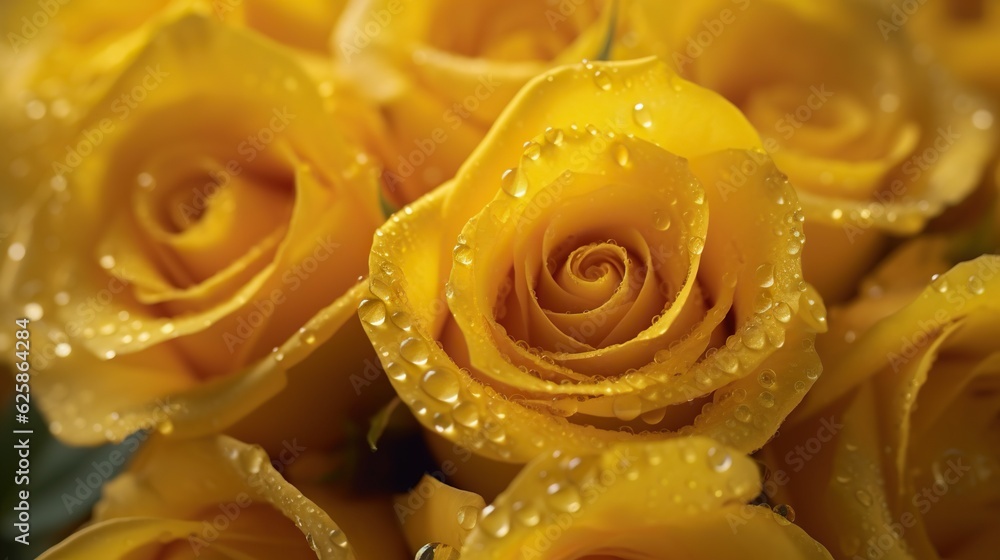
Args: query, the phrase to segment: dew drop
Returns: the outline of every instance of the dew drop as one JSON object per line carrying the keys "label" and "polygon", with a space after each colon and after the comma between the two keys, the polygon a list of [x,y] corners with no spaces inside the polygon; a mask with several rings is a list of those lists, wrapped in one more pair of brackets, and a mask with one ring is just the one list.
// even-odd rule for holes
{"label": "dew drop", "polygon": [[564,138],[564,134],[561,129],[557,128],[547,127],[544,133],[544,137],[546,141],[553,145],[559,146],[558,145],[562,144]]}
{"label": "dew drop", "polygon": [[336,546],[340,548],[346,548],[348,544],[348,540],[345,533],[341,530],[335,528],[330,531],[328,535],[328,540]]}
{"label": "dew drop", "polygon": [[752,420],[752,412],[749,406],[745,404],[740,404],[735,408],[734,413],[734,417],[741,422],[748,423]]}
{"label": "dew drop", "polygon": [[460,384],[459,380],[456,374],[446,369],[430,369],[424,376],[421,382],[421,386],[425,393],[435,399],[443,402],[452,403],[456,401],[459,394]]}
{"label": "dew drop", "polygon": [[508,169],[502,174],[501,181],[501,186],[503,191],[509,195],[518,198],[522,196],[526,193],[527,187],[524,181],[519,181],[517,172],[513,169]]}
{"label": "dew drop", "polygon": [[534,142],[527,142],[524,146],[523,155],[529,159],[533,161],[537,161],[541,154],[541,147],[538,143]]}
{"label": "dew drop", "polygon": [[732,465],[733,461],[729,453],[724,450],[714,447],[713,447],[708,450],[707,456],[710,467],[717,472],[726,472]]}
{"label": "dew drop", "polygon": [[384,301],[388,301],[392,295],[392,291],[389,285],[384,281],[378,278],[373,277],[369,283],[369,288],[372,294]]}
{"label": "dew drop", "polygon": [[477,407],[472,402],[459,402],[452,410],[452,417],[456,423],[469,428],[475,428],[479,423],[479,415]]}
{"label": "dew drop", "polygon": [[541,518],[539,511],[534,505],[525,503],[520,503],[515,505],[514,510],[514,515],[518,522],[526,526],[531,527],[535,526],[540,522]]}
{"label": "dew drop", "polygon": [[359,306],[359,315],[362,321],[372,326],[379,326],[384,323],[386,316],[386,307],[382,301],[375,299],[363,299]]}
{"label": "dew drop", "polygon": [[442,413],[435,413],[432,419],[432,424],[436,432],[443,433],[451,431],[453,427],[453,420],[449,415]]}
{"label": "dew drop", "polygon": [[416,365],[422,365],[427,362],[430,352],[425,342],[415,338],[408,338],[401,343],[400,350],[401,356],[407,361]]}
{"label": "dew drop", "polygon": [[773,394],[767,391],[765,391],[760,393],[758,397],[758,401],[762,407],[767,408],[772,408],[775,403],[775,399]]}
{"label": "dew drop", "polygon": [[613,413],[619,420],[628,421],[635,419],[642,411],[642,406],[639,397],[635,395],[620,395],[613,402]]}
{"label": "dew drop", "polygon": [[461,528],[467,531],[474,529],[477,523],[480,509],[473,506],[462,506],[457,512],[456,518],[458,523]]}
{"label": "dew drop", "polygon": [[776,375],[773,369],[765,369],[760,372],[758,376],[758,381],[761,386],[765,388],[770,388],[774,386]]}
{"label": "dew drop", "polygon": [[481,528],[488,534],[496,538],[501,538],[507,535],[510,529],[510,521],[506,511],[500,509],[496,509],[492,506],[488,506],[482,510],[483,515],[479,522]]}
{"label": "dew drop", "polygon": [[659,423],[664,419],[666,412],[666,408],[660,408],[645,412],[640,416],[643,422],[650,425],[655,425]]}
{"label": "dew drop", "polygon": [[580,510],[582,504],[579,492],[572,485],[555,483],[551,485],[547,488],[548,498],[549,504],[555,509],[562,512],[570,513],[574,513]]}
{"label": "dew drop", "polygon": [[755,271],[755,280],[758,286],[765,288],[773,286],[775,281],[774,276],[774,266],[769,263],[764,263],[757,267]]}
{"label": "dew drop", "polygon": [[409,314],[404,311],[397,311],[392,314],[390,318],[393,324],[400,329],[408,332],[412,326],[412,320]]}
{"label": "dew drop", "polygon": [[772,510],[776,515],[776,520],[780,523],[787,525],[794,521],[796,516],[794,509],[790,505],[784,504],[779,504],[774,506]]}
{"label": "dew drop", "polygon": [[695,255],[699,255],[703,252],[704,248],[704,239],[697,236],[693,236],[688,242],[688,248],[691,253]]}
{"label": "dew drop", "polygon": [[985,289],[984,283],[980,277],[973,275],[968,278],[967,285],[970,292],[976,295],[981,295],[984,293]]}
{"label": "dew drop", "polygon": [[790,321],[792,314],[790,306],[784,302],[779,302],[772,307],[771,314],[776,320],[782,323],[786,323]]}
{"label": "dew drop", "polygon": [[665,231],[669,229],[671,225],[671,220],[670,215],[667,211],[657,210],[653,214],[653,222],[654,228],[660,231]]}
{"label": "dew drop", "polygon": [[652,117],[648,108],[642,103],[637,103],[633,109],[633,118],[636,123],[644,128],[650,128],[652,125]]}
{"label": "dew drop", "polygon": [[750,324],[744,331],[741,336],[741,339],[745,346],[751,349],[758,350],[762,349],[766,342],[765,334],[761,328]]}
{"label": "dew drop", "polygon": [[624,167],[628,167],[630,159],[630,155],[628,149],[625,145],[621,144],[617,144],[614,149],[614,154],[615,160],[619,166]]}
{"label": "dew drop", "polygon": [[454,259],[458,264],[468,265],[472,263],[473,257],[473,251],[471,247],[463,243],[459,243],[454,248],[453,253]]}
{"label": "dew drop", "polygon": [[612,82],[610,76],[603,71],[599,70],[594,74],[594,81],[596,86],[600,89],[606,91],[610,91],[612,88]]}

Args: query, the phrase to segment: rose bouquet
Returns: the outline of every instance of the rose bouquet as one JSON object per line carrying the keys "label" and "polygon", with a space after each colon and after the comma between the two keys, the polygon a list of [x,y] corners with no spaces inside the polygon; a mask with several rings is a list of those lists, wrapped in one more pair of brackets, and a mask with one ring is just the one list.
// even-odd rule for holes
{"label": "rose bouquet", "polygon": [[1000,220],[995,105],[1000,99],[1000,5],[990,2],[843,0],[557,0],[460,2],[456,0],[163,0],[138,4],[11,0],[1,7],[9,45],[0,55],[1,131],[0,306],[13,453],[5,552],[42,558],[624,559],[684,557],[975,559],[995,557],[1000,500]]}

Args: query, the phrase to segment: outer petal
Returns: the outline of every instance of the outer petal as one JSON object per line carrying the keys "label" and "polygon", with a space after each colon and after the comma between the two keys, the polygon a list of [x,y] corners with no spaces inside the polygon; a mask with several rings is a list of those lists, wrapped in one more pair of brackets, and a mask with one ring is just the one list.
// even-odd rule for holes
{"label": "outer petal", "polygon": [[707,438],[693,438],[647,444],[620,444],[600,453],[579,456],[557,452],[544,455],[531,462],[494,503],[488,506],[462,548],[462,559],[536,558],[623,557],[659,557],[667,547],[691,558],[737,557],[749,550],[767,549],[768,553],[783,558],[831,558],[825,549],[801,530],[765,507],[746,505],[760,490],[757,468],[751,460]]}
{"label": "outer petal", "polygon": [[104,496],[95,508],[93,524],[54,547],[41,557],[48,559],[73,558],[134,558],[136,554],[155,555],[172,558],[194,558],[207,552],[213,558],[300,558],[351,559],[355,556],[343,533],[327,514],[282,478],[263,451],[226,437],[217,437],[178,443],[155,442],[138,456],[128,472],[108,484]]}

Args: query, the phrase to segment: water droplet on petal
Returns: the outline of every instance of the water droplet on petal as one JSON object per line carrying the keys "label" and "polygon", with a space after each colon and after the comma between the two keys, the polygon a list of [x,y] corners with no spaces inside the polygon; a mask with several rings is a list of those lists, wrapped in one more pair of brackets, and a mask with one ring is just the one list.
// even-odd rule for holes
{"label": "water droplet on petal", "polygon": [[477,523],[480,510],[473,506],[463,506],[457,511],[456,520],[461,528],[467,531],[474,529]]}
{"label": "water droplet on petal", "polygon": [[612,88],[612,82],[610,76],[603,71],[599,70],[594,74],[594,81],[596,86],[602,90],[606,91],[610,91]]}
{"label": "water droplet on petal", "polygon": [[633,109],[633,118],[636,123],[644,128],[650,128],[652,125],[652,117],[648,108],[642,103],[637,103]]}
{"label": "water droplet on petal", "polygon": [[541,147],[538,143],[534,142],[527,142],[524,146],[523,155],[529,159],[534,161],[539,159],[541,152]]}
{"label": "water droplet on petal", "polygon": [[755,274],[755,280],[758,286],[765,288],[770,287],[774,284],[774,266],[769,263],[764,263],[757,267]]}
{"label": "water droplet on petal", "polygon": [[704,239],[698,236],[694,236],[689,239],[688,244],[688,248],[691,253],[695,255],[699,255],[703,252],[704,248]]}
{"label": "water droplet on petal", "polygon": [[362,321],[373,326],[379,326],[384,323],[386,316],[386,307],[382,301],[375,299],[363,299],[359,306],[359,315]]}
{"label": "water droplet on petal", "polygon": [[518,173],[513,169],[508,169],[502,174],[501,181],[502,190],[509,195],[518,198],[522,196],[526,193],[527,187],[524,181],[518,181]]}
{"label": "water droplet on petal", "polygon": [[454,248],[453,254],[454,256],[454,260],[460,264],[467,265],[472,264],[473,254],[473,249],[469,246],[460,242]]}
{"label": "water droplet on petal", "polygon": [[482,510],[482,516],[479,522],[481,528],[488,534],[497,538],[501,538],[507,535],[510,529],[510,521],[506,511],[502,509],[496,509],[492,506],[488,506]]}
{"label": "water droplet on petal", "polygon": [[421,386],[428,395],[437,400],[450,403],[455,401],[459,395],[460,383],[456,374],[449,370],[445,369],[430,369],[423,377]]}
{"label": "water droplet on petal", "polygon": [[726,472],[732,465],[733,461],[731,456],[725,450],[713,447],[708,450],[707,456],[710,467],[717,472]]}
{"label": "water droplet on petal", "polygon": [[984,283],[980,277],[973,275],[968,278],[967,285],[970,292],[976,295],[981,295],[984,293],[985,289]]}
{"label": "water droplet on petal", "polygon": [[619,420],[628,421],[635,419],[642,411],[642,406],[639,397],[635,395],[622,395],[615,398],[612,405],[614,414]]}
{"label": "water droplet on petal", "polygon": [[629,159],[630,155],[628,149],[625,145],[621,144],[617,144],[614,149],[614,154],[615,160],[619,166],[623,167],[627,167],[629,164]]}

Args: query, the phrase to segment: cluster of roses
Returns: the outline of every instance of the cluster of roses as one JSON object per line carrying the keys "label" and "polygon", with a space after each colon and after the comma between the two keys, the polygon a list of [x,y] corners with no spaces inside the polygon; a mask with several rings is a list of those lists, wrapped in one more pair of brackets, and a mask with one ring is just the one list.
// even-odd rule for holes
{"label": "cluster of roses", "polygon": [[[2,6],[11,48],[0,54],[3,193],[0,285],[4,322],[28,318],[32,340],[31,389],[52,433],[72,445],[94,445],[152,432],[124,472],[106,483],[88,524],[46,553],[47,559],[176,557],[470,560],[475,559],[721,557],[979,559],[996,553],[1000,496],[1000,221],[995,112],[1000,90],[1000,6],[995,3],[771,0],[236,1],[170,0],[132,3],[14,1]],[[409,419],[438,468],[397,496],[388,480],[360,487],[328,476],[353,461],[359,425],[380,453],[393,453],[382,432]]]}

